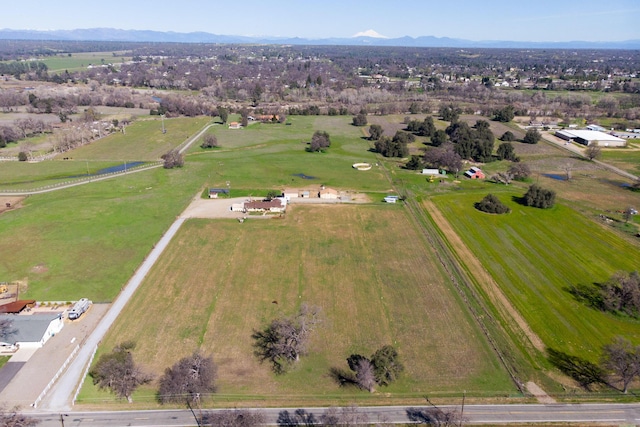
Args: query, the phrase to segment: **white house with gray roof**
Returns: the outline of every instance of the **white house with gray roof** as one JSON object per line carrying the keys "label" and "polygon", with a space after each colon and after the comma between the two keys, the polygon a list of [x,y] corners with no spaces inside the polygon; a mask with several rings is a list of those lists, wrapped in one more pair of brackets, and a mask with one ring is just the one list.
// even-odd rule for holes
{"label": "white house with gray roof", "polygon": [[0,320],[11,320],[13,333],[2,338],[2,342],[9,344],[17,344],[22,348],[41,348],[49,339],[62,330],[64,324],[62,318],[62,313],[48,313],[44,314],[18,315],[6,314],[0,315]]}

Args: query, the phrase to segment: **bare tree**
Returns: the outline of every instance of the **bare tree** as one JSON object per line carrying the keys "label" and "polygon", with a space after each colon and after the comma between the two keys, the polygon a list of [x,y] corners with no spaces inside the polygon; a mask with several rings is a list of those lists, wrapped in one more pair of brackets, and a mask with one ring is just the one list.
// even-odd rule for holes
{"label": "bare tree", "polygon": [[622,383],[622,392],[627,393],[629,384],[640,374],[640,346],[634,346],[627,340],[618,335],[613,342],[604,346],[601,361],[602,366],[604,370],[609,372],[612,378],[617,381]]}
{"label": "bare tree", "polygon": [[363,358],[357,362],[354,370],[356,374],[355,380],[357,385],[361,388],[371,392],[375,392],[376,379],[374,371],[374,367],[370,360]]}
{"label": "bare tree", "polygon": [[571,180],[572,176],[572,172],[574,169],[574,167],[572,163],[568,162],[564,164],[562,168],[565,172],[566,180],[569,181]]}
{"label": "bare tree", "polygon": [[626,224],[629,221],[634,214],[635,213],[637,213],[633,207],[629,206],[625,208],[625,209],[623,212],[623,218]]}
{"label": "bare tree", "polygon": [[179,151],[174,149],[162,155],[161,157],[164,161],[163,167],[166,169],[170,169],[178,167],[179,168],[184,166],[184,157]]}
{"label": "bare tree", "polygon": [[628,273],[620,271],[614,274],[605,284],[601,285],[600,290],[604,309],[608,311],[621,312],[633,317],[638,317],[640,314],[640,274],[636,271]]}
{"label": "bare tree", "polygon": [[598,142],[594,142],[591,144],[586,148],[584,153],[589,160],[593,160],[599,158],[601,154],[601,147],[596,143]]}
{"label": "bare tree", "polygon": [[514,177],[512,178],[518,180],[523,180],[527,178],[531,175],[531,171],[528,165],[524,163],[517,162],[512,164],[509,168],[507,172]]}
{"label": "bare tree", "polygon": [[193,355],[183,358],[171,367],[166,369],[164,375],[160,378],[159,397],[160,403],[175,402],[196,402],[202,395],[215,392],[216,388],[215,383],[217,368],[213,361],[212,357],[206,357],[196,351]]}
{"label": "bare tree", "polygon": [[152,376],[143,372],[141,368],[134,363],[131,352],[135,347],[135,343],[131,342],[125,342],[115,347],[112,352],[102,355],[94,367],[88,374],[93,378],[93,383],[97,385],[101,389],[109,389],[119,397],[127,399],[130,404],[132,401],[132,394],[139,385],[148,383],[152,380]]}
{"label": "bare tree", "polygon": [[306,354],[308,341],[312,332],[320,321],[320,308],[302,304],[297,316],[274,319],[263,331],[256,331],[251,335],[254,340],[255,355],[262,361],[269,361],[272,365],[272,369],[279,374],[285,373],[291,364],[299,360],[299,356]]}
{"label": "bare tree", "polygon": [[16,330],[13,326],[13,322],[9,319],[0,319],[0,340],[4,340],[8,338],[8,337],[16,332]]}
{"label": "bare tree", "polygon": [[218,147],[218,141],[216,136],[212,134],[206,134],[203,139],[203,143],[201,144],[201,148],[205,148],[203,149]]}
{"label": "bare tree", "polygon": [[0,406],[0,425],[4,427],[33,427],[39,424],[41,421],[23,414],[19,413],[19,407],[15,407],[11,409],[8,409],[4,406]]}
{"label": "bare tree", "polygon": [[252,427],[261,426],[266,424],[266,417],[263,412],[255,410],[224,410],[220,411],[214,411],[204,412],[202,420],[203,425],[209,425],[212,427]]}

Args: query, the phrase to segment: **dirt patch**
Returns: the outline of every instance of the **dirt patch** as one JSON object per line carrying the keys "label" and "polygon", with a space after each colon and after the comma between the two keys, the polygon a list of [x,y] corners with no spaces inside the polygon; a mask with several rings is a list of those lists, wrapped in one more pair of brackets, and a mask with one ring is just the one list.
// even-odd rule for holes
{"label": "dirt patch", "polygon": [[34,273],[40,274],[45,273],[49,271],[49,268],[44,264],[38,264],[31,268],[31,271]]}
{"label": "dirt patch", "polygon": [[26,197],[10,196],[0,196],[0,215],[4,212],[22,207],[22,202]]}
{"label": "dirt patch", "polygon": [[556,400],[551,397],[535,383],[530,381],[526,383],[527,390],[537,399],[539,403],[546,404],[555,404]]}
{"label": "dirt patch", "polygon": [[438,226],[461,259],[464,259],[468,269],[485,291],[505,319],[512,319],[518,326],[522,332],[536,349],[543,352],[545,347],[542,341],[531,329],[526,321],[510,302],[501,290],[499,286],[493,279],[480,262],[463,242],[448,222],[434,204],[430,201],[424,201],[423,204]]}

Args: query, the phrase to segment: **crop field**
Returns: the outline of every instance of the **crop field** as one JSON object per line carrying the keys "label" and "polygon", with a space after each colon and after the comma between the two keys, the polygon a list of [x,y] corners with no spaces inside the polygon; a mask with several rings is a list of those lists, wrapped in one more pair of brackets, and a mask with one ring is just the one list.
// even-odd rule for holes
{"label": "crop field", "polygon": [[640,248],[560,203],[548,210],[525,207],[512,200],[522,195],[506,192],[499,193],[500,200],[513,210],[509,215],[490,215],[479,212],[472,205],[483,197],[478,192],[434,197],[433,200],[466,244],[472,250],[545,345],[596,362],[600,347],[617,335],[622,335],[634,341],[640,339],[640,323],[635,320],[604,313],[588,307],[575,299],[569,292],[569,286],[591,285],[605,281],[617,270],[630,271],[638,268],[640,261]]}
{"label": "crop field", "polygon": [[[168,366],[197,349],[212,355],[219,367],[219,398],[227,402],[265,399],[327,403],[354,398],[371,399],[370,403],[383,399],[418,399],[424,394],[460,393],[464,389],[470,395],[507,395],[515,393],[515,388],[465,309],[401,206],[368,205],[308,206],[296,205],[280,220],[249,219],[242,224],[228,220],[191,220],[185,223],[105,339],[100,351],[106,351],[123,340],[137,340],[135,356],[147,369],[159,375]],[[277,316],[293,314],[302,302],[322,307],[325,318],[310,346],[310,353],[288,375],[276,376],[253,356],[251,334]],[[407,371],[401,380],[373,395],[350,387],[340,388],[328,374],[331,367],[346,368],[346,357],[356,352],[368,355],[384,344],[394,344],[399,350]],[[79,399],[85,403],[108,396],[87,384]],[[147,388],[139,397],[153,400],[153,390]]]}

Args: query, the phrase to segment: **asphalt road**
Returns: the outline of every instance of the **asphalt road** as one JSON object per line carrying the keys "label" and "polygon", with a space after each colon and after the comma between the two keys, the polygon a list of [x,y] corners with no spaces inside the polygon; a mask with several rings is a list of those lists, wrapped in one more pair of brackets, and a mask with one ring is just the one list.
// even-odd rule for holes
{"label": "asphalt road", "polygon": [[[501,424],[505,425],[513,423],[527,424],[544,423],[577,423],[638,424],[640,420],[640,404],[580,404],[528,405],[466,405],[464,411],[465,424]],[[63,425],[67,427],[82,427],[153,426],[160,427],[197,425],[194,416],[199,416],[199,411],[192,412],[188,410],[166,410],[164,411],[126,411],[108,412],[42,413],[31,415],[41,421],[39,427],[55,427]],[[416,422],[411,420],[408,414],[409,407],[392,406],[390,407],[360,407],[357,411],[367,414],[369,423],[384,423],[407,424]],[[286,411],[290,414],[294,414],[298,408],[275,408],[271,409],[260,409],[265,415],[270,425],[278,425],[278,420]],[[317,419],[322,413],[324,408],[304,408],[306,414],[313,414]],[[428,411],[434,409],[429,407],[410,407],[419,411]],[[461,408],[442,406],[442,410],[457,409]]]}

